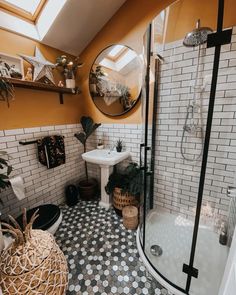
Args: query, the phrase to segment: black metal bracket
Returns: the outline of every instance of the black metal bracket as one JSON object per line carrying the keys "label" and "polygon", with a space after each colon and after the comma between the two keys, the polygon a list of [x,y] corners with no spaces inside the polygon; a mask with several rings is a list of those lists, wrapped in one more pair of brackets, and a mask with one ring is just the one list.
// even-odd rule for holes
{"label": "black metal bracket", "polygon": [[186,264],[183,264],[183,266],[182,271],[192,277],[198,278],[198,269],[197,269]]}
{"label": "black metal bracket", "polygon": [[210,48],[222,45],[229,44],[231,43],[232,35],[232,29],[228,29],[223,31],[214,33],[208,35],[207,42],[207,48]]}
{"label": "black metal bracket", "polygon": [[61,91],[59,94],[59,98],[60,104],[64,104],[63,92],[62,94]]}

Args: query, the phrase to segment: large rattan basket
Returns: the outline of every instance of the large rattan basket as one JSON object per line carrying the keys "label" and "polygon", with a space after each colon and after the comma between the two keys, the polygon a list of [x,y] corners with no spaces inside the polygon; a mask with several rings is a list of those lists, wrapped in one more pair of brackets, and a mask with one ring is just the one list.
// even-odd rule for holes
{"label": "large rattan basket", "polygon": [[9,229],[6,230],[14,236],[15,240],[8,248],[4,250],[1,256],[0,267],[0,284],[4,295],[54,295],[64,295],[66,292],[68,281],[68,272],[67,263],[64,255],[56,243],[53,236],[48,232],[40,230],[32,230],[32,224],[35,219],[35,214],[29,224],[24,223],[25,225],[23,232],[15,221],[13,221],[16,228],[13,227],[7,224],[3,224]]}
{"label": "large rattan basket", "polygon": [[122,190],[119,188],[115,188],[113,192],[113,205],[116,210],[116,212],[120,215],[122,215],[122,209],[127,206],[138,206],[139,203],[136,197],[127,193],[123,194],[122,195]]}

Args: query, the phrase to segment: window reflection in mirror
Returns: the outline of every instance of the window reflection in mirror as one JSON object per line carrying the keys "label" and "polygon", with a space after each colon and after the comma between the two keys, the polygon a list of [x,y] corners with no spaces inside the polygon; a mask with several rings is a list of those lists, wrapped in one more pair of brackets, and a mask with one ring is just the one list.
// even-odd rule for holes
{"label": "window reflection in mirror", "polygon": [[120,45],[112,45],[103,50],[96,59],[90,71],[89,86],[91,96],[97,108],[103,113],[112,116],[117,116],[125,113],[132,109],[140,97],[142,82],[142,60],[135,51],[126,46]]}

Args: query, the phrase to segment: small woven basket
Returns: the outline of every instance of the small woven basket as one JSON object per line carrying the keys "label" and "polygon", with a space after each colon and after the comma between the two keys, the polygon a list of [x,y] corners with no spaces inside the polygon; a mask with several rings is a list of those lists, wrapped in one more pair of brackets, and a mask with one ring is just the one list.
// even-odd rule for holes
{"label": "small woven basket", "polygon": [[[53,236],[48,232],[40,230],[32,230],[32,226],[33,222],[37,216],[33,216],[29,224],[25,224],[23,232],[15,220],[13,222],[16,228],[12,227],[11,225],[5,224],[6,230],[14,236],[15,240],[8,248],[4,250],[1,256],[0,267],[0,285],[4,295],[64,295],[66,292],[68,281],[68,272],[67,263],[64,255],[56,243]],[[26,219],[26,214],[24,218]]]}
{"label": "small woven basket", "polygon": [[133,206],[125,206],[122,211],[123,221],[123,225],[124,225],[126,229],[135,230],[137,228],[138,224],[138,211],[137,207]]}
{"label": "small woven basket", "polygon": [[138,201],[136,197],[127,193],[123,194],[122,195],[122,190],[119,188],[115,188],[113,192],[113,206],[118,210],[122,211],[123,208],[127,206],[138,206]]}

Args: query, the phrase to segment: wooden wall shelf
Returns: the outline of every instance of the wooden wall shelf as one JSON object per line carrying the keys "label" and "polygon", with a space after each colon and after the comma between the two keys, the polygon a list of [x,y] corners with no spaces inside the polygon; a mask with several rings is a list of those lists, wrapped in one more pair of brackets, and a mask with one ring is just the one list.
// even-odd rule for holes
{"label": "wooden wall shelf", "polygon": [[66,94],[70,94],[74,95],[82,93],[81,92],[78,88],[72,89],[64,87],[60,87],[53,85],[37,82],[21,80],[19,79],[8,78],[4,78],[4,80],[8,81],[13,84],[14,87],[20,88],[24,88],[43,91],[55,92],[59,94],[60,104],[63,104],[63,95]]}

